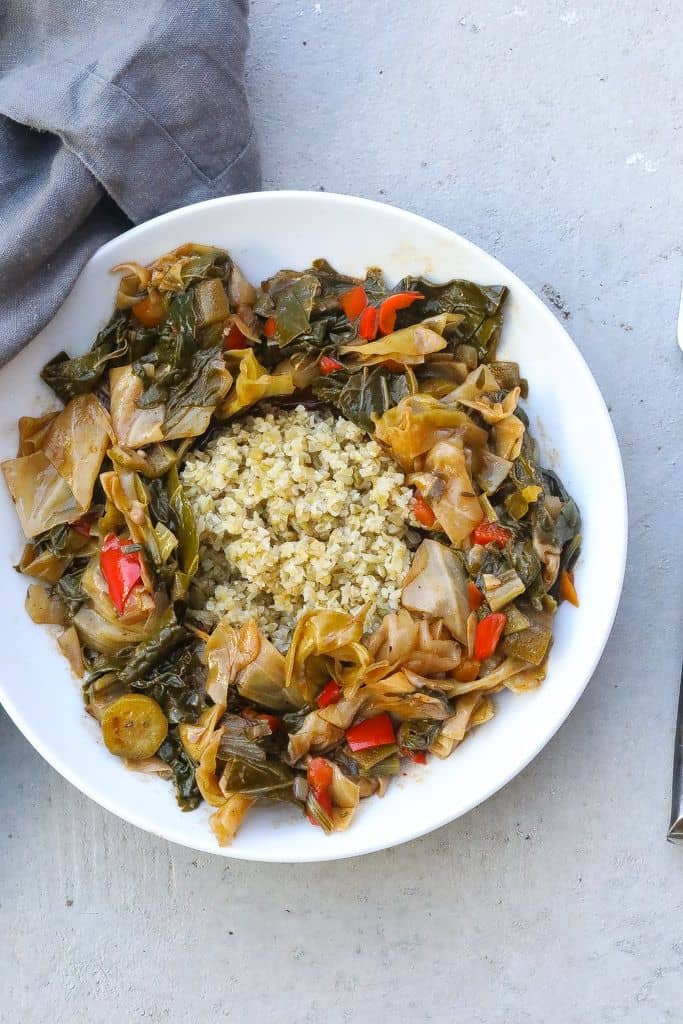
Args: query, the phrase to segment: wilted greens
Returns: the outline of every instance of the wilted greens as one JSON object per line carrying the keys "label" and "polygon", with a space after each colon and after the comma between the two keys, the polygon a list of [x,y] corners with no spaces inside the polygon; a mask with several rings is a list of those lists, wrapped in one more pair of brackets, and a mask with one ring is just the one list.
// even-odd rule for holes
{"label": "wilted greens", "polygon": [[[39,417],[21,417],[17,457],[1,465],[27,542],[16,569],[32,578],[25,607],[35,621],[61,627],[60,646],[82,682],[86,707],[102,725],[104,741],[130,768],[173,778],[179,805],[186,811],[205,801],[214,808],[210,823],[220,843],[228,843],[256,800],[286,800],[327,833],[348,827],[361,799],[383,792],[405,757],[422,764],[430,754],[446,758],[471,730],[495,713],[491,695],[504,686],[516,692],[538,686],[545,674],[554,612],[562,599],[578,604],[572,570],[580,550],[581,513],[556,473],[542,467],[520,403],[528,389],[517,363],[497,359],[507,288],[458,280],[438,283],[410,275],[391,288],[375,267],[362,280],[339,273],[323,259],[302,270],[281,270],[255,289],[224,250],[187,243],[145,267],[133,261],[114,268],[120,276],[115,313],[84,355],[56,354],[40,374],[64,407]],[[202,537],[178,473],[185,457],[228,421],[263,402],[322,404],[357,424],[393,455],[416,495],[405,539],[415,554],[397,608],[369,636],[365,631],[368,608],[309,612],[299,617],[286,657],[250,622],[237,629],[224,617],[208,635],[193,615]]]}

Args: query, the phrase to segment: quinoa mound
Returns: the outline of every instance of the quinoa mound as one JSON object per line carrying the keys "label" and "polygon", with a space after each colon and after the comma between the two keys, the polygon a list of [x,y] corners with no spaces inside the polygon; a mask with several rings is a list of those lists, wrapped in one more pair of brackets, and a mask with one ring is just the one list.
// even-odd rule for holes
{"label": "quinoa mound", "polygon": [[411,508],[411,491],[393,460],[355,424],[331,414],[298,406],[293,409],[275,409],[234,422],[204,450],[190,454],[180,475],[200,528],[200,566],[194,585],[195,616],[210,625],[226,613],[234,627],[255,618],[260,630],[282,651],[286,650],[297,620],[303,612],[323,608],[355,613],[368,601],[375,605],[366,625],[370,628],[399,606],[401,585],[409,567],[411,554],[403,539]]}

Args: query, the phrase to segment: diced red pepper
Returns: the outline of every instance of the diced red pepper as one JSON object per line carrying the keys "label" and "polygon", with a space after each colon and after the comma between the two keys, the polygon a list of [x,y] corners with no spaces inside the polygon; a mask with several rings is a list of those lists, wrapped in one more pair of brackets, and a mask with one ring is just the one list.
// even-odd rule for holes
{"label": "diced red pepper", "polygon": [[399,753],[403,756],[418,764],[427,764],[427,755],[425,751],[416,751],[405,748],[400,748]]}
{"label": "diced red pepper", "polygon": [[511,531],[501,526],[497,523],[482,523],[475,527],[471,533],[471,539],[474,544],[485,545],[492,543],[497,545],[503,547],[508,543],[512,536]]}
{"label": "diced red pepper", "polygon": [[413,512],[417,520],[424,526],[428,528],[432,527],[436,521],[436,517],[431,508],[419,492],[415,492],[413,499]]}
{"label": "diced red pepper", "polygon": [[71,523],[71,528],[83,536],[87,537],[90,536],[91,530],[91,523],[82,518]]}
{"label": "diced red pepper", "polygon": [[574,583],[574,573],[563,570],[560,577],[560,586],[559,590],[561,598],[568,601],[576,607],[579,607],[579,601],[576,589]]}
{"label": "diced red pepper", "polygon": [[235,324],[233,324],[227,334],[225,339],[225,343],[224,347],[229,350],[240,350],[247,347],[247,340],[245,336]]}
{"label": "diced red pepper", "polygon": [[363,721],[346,731],[346,740],[352,751],[360,751],[382,745],[395,743],[395,734],[392,722],[387,713],[382,713]]}
{"label": "diced red pepper", "polygon": [[382,302],[379,311],[379,329],[382,334],[388,334],[392,332],[395,327],[397,311],[408,307],[414,302],[419,299],[423,299],[424,295],[418,292],[411,291],[407,291],[390,296]]}
{"label": "diced red pepper", "polygon": [[481,662],[492,656],[496,649],[504,630],[507,618],[505,613],[493,613],[480,620],[477,624],[475,636],[474,652],[477,660]]}
{"label": "diced red pepper", "polygon": [[[328,791],[333,779],[333,770],[329,762],[325,758],[313,757],[308,765],[307,780],[315,798],[327,815],[332,815],[333,809],[331,798]],[[308,817],[313,825],[320,825],[310,813]]]}
{"label": "diced red pepper", "polygon": [[142,571],[140,559],[138,552],[127,553],[123,551],[121,541],[115,534],[111,533],[106,537],[100,553],[100,568],[107,584],[109,594],[119,614],[123,613],[128,598],[132,590],[142,580]]}
{"label": "diced red pepper", "polygon": [[309,784],[314,791],[322,790],[326,790],[332,782],[333,776],[333,772],[332,767],[327,759],[320,757],[313,757],[310,762],[308,768],[307,776]]}
{"label": "diced red pepper", "polygon": [[272,338],[277,332],[277,323],[274,317],[269,317],[266,321],[264,325],[263,331],[266,337]]}
{"label": "diced red pepper", "polygon": [[364,289],[361,285],[359,285],[340,295],[340,303],[348,319],[352,321],[356,319],[368,305],[368,299]]}
{"label": "diced red pepper", "polygon": [[342,695],[342,689],[337,681],[332,678],[324,687],[318,696],[317,701],[318,708],[324,708],[330,705],[338,702]]}
{"label": "diced red pepper", "polygon": [[328,792],[324,791],[319,791],[317,797],[320,804],[330,817],[333,813],[333,807],[331,798]]}
{"label": "diced red pepper", "polygon": [[258,718],[267,722],[272,734],[274,734],[283,728],[282,720],[277,716],[267,713],[258,711],[250,707],[245,707],[242,711],[242,716],[252,719]]}
{"label": "diced red pepper", "polygon": [[360,317],[358,327],[358,332],[360,337],[365,340],[371,341],[375,339],[377,335],[378,323],[378,312],[376,307],[368,306],[363,311]]}
{"label": "diced red pepper", "polygon": [[331,357],[323,354],[319,362],[320,373],[325,376],[343,369],[343,364]]}
{"label": "diced red pepper", "polygon": [[471,610],[476,611],[484,601],[484,596],[474,583],[471,580],[468,584],[467,593],[469,606]]}

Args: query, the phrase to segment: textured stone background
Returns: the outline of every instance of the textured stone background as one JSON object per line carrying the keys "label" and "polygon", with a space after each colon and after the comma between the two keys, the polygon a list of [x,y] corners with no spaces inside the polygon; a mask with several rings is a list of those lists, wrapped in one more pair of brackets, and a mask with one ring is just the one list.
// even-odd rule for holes
{"label": "textured stone background", "polygon": [[622,605],[601,665],[570,720],[532,765],[492,800],[447,828],[401,848],[354,861],[301,867],[230,863],[169,845],[115,819],[76,792],[37,756],[5,717],[0,718],[0,811],[3,1022],[66,1024],[133,1021],[214,1022],[468,1021],[474,1024],[566,1024],[680,1021],[683,959],[683,849],[666,844],[674,715],[681,658],[681,358],[673,343],[682,272],[681,6],[676,2],[484,0],[477,3],[253,0],[250,86],[262,143],[267,188],[322,188],[387,200],[447,224],[495,254],[554,306],[587,359],[611,408],[625,463],[631,516],[630,556]]}

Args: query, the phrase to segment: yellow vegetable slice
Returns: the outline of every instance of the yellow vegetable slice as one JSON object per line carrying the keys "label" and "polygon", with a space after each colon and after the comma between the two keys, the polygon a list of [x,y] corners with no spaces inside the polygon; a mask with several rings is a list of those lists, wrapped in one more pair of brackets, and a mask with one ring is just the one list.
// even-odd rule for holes
{"label": "yellow vegetable slice", "polygon": [[102,717],[102,731],[105,744],[110,752],[120,757],[132,760],[141,760],[154,755],[167,736],[168,722],[156,700],[142,694],[127,694],[114,702],[107,708]]}

